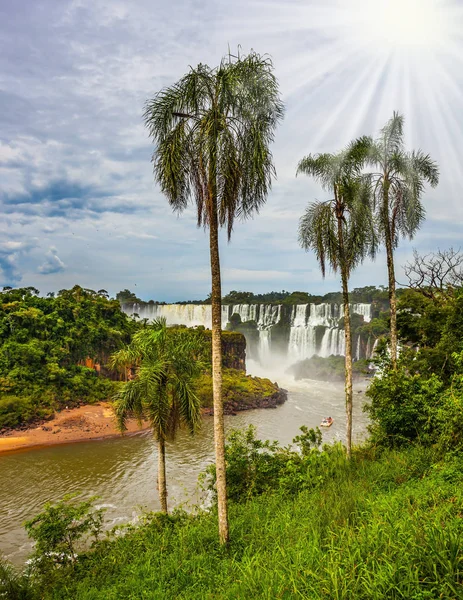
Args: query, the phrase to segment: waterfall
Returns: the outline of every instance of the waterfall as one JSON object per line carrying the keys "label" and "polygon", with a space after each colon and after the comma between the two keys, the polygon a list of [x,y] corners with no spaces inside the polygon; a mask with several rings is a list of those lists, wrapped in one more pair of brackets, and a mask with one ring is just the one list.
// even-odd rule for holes
{"label": "waterfall", "polygon": [[290,329],[290,335],[288,347],[288,354],[289,362],[293,363],[306,358],[309,358],[316,354],[316,336],[314,328],[308,328],[296,327]]}
{"label": "waterfall", "polygon": [[288,355],[290,362],[294,362],[308,358],[316,354],[316,332],[313,326],[307,327],[307,316],[308,304],[294,306],[292,310],[290,332],[288,347]]}
{"label": "waterfall", "polygon": [[255,304],[242,304],[238,305],[233,305],[231,308],[231,314],[238,314],[240,317],[242,322],[251,321],[257,321],[258,319],[259,305]]}
{"label": "waterfall", "polygon": [[259,329],[264,329],[272,326],[276,324],[280,321],[281,305],[260,305],[259,316],[257,324]]}
{"label": "waterfall", "polygon": [[[371,357],[373,355],[373,351],[371,341],[371,337],[369,334],[366,346],[365,356],[367,357]],[[376,343],[376,340],[375,341]]]}
{"label": "waterfall", "polygon": [[269,361],[271,357],[270,336],[269,337],[270,331],[267,329],[261,331],[259,337],[259,359],[262,365]]}
{"label": "waterfall", "polygon": [[[268,361],[273,352],[277,350],[285,362],[293,363],[311,357],[316,354],[322,357],[345,355],[345,331],[338,326],[343,314],[343,305],[334,303],[310,304],[290,306],[275,304],[242,304],[222,306],[222,325],[224,329],[234,313],[240,316],[241,322],[255,321],[257,328],[259,357],[261,361]],[[202,326],[211,328],[211,305],[181,304],[171,304],[161,305],[152,303],[140,304],[122,306],[127,314],[137,313],[141,319],[151,320],[164,317],[168,325],[185,325],[189,327]],[[361,315],[366,323],[372,319],[372,304],[354,303],[350,305],[352,314]],[[362,356],[362,342],[358,335],[354,355],[357,360]],[[370,340],[367,341],[364,354],[368,359],[374,350]]]}
{"label": "waterfall", "polygon": [[372,310],[372,306],[371,304],[361,303],[354,303],[356,304],[352,304],[352,312],[359,315],[363,316],[365,322],[370,322],[371,320]]}
{"label": "waterfall", "polygon": [[323,336],[320,349],[318,355],[325,358],[334,355],[336,356],[345,354],[345,331],[342,329],[332,327],[326,329]]}

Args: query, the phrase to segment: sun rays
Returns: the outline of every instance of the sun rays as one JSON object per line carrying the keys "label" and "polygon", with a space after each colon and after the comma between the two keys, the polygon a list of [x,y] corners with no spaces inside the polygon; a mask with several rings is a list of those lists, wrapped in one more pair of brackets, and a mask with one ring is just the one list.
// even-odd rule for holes
{"label": "sun rays", "polygon": [[[463,3],[459,0],[283,0],[272,2],[254,1],[242,5],[243,12],[235,6],[234,16],[226,24],[231,39],[239,39],[244,46],[269,48],[274,58],[287,106],[287,118],[285,122],[290,148],[285,154],[285,172],[289,174],[294,158],[308,152],[329,150],[341,146],[359,134],[375,134],[396,109],[406,116],[407,143],[431,153],[442,166],[442,189],[458,214],[463,219],[457,182],[463,178],[463,121],[460,116],[463,103]],[[246,14],[246,21],[238,20],[237,14]]]}

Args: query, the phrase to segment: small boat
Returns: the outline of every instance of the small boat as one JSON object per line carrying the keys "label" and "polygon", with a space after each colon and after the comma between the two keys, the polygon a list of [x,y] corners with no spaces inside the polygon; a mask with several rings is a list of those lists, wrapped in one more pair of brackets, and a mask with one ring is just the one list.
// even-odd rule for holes
{"label": "small boat", "polygon": [[333,418],[331,417],[325,417],[320,424],[321,427],[329,427],[331,426],[333,422]]}

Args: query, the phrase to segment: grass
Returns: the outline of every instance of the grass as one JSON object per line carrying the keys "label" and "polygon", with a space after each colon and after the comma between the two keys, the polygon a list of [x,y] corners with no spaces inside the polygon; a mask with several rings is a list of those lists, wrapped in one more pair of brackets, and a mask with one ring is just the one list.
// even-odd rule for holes
{"label": "grass", "polygon": [[[268,379],[251,376],[242,371],[233,369],[223,368],[223,390],[222,395],[225,404],[233,402],[251,405],[257,401],[267,398],[278,392],[278,386],[273,383]],[[198,379],[195,390],[201,401],[202,407],[211,407],[213,404],[213,399],[212,376],[208,373],[204,373]]]}
{"label": "grass", "polygon": [[340,465],[334,476],[315,491],[288,497],[278,492],[250,500],[244,504],[233,504],[230,511],[231,543],[228,549],[220,548],[217,541],[216,519],[214,514],[187,515],[182,512],[167,518],[159,515],[149,517],[145,526],[129,531],[125,536],[101,543],[95,550],[82,557],[79,566],[71,573],[58,573],[58,579],[43,597],[58,599],[92,600],[101,599],[257,599],[347,599],[351,600],[463,598],[463,459],[456,458],[434,465],[431,451],[417,447],[404,451],[389,451],[375,457],[370,452],[358,451],[350,464]]}

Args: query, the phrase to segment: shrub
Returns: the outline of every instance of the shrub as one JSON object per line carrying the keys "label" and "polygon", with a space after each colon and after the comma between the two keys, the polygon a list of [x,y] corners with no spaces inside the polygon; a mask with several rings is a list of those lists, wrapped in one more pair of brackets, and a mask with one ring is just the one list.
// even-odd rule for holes
{"label": "shrub", "polygon": [[30,420],[36,415],[36,408],[32,399],[28,397],[19,397],[11,395],[6,395],[1,397],[0,398],[0,428],[12,428]]}
{"label": "shrub", "polygon": [[[312,429],[302,426],[300,435],[294,438],[292,446],[282,447],[275,441],[262,441],[256,438],[256,428],[251,425],[245,430],[233,430],[230,434],[226,445],[227,491],[230,500],[237,502],[277,490],[293,495],[301,491],[317,487],[337,470],[346,466],[345,452],[340,444],[321,446],[322,437],[319,429]],[[207,488],[215,494],[215,465],[211,465],[203,478],[209,476]]]}
{"label": "shrub", "polygon": [[28,536],[36,542],[33,557],[33,564],[40,573],[45,573],[57,566],[73,565],[77,557],[77,552],[91,537],[96,542],[102,530],[103,517],[104,509],[94,509],[93,504],[96,497],[77,503],[73,501],[75,494],[70,494],[55,504],[47,503],[40,514],[25,523]]}
{"label": "shrub", "polygon": [[367,392],[367,396],[371,399],[371,403],[365,406],[365,410],[369,413],[372,423],[369,428],[371,435],[371,443],[389,447],[399,447],[415,441],[425,445],[434,445],[444,452],[461,450],[463,446],[463,375],[454,375],[451,386],[446,389],[443,381],[435,373],[429,377],[408,374],[401,370],[396,372],[389,370],[373,381]]}

